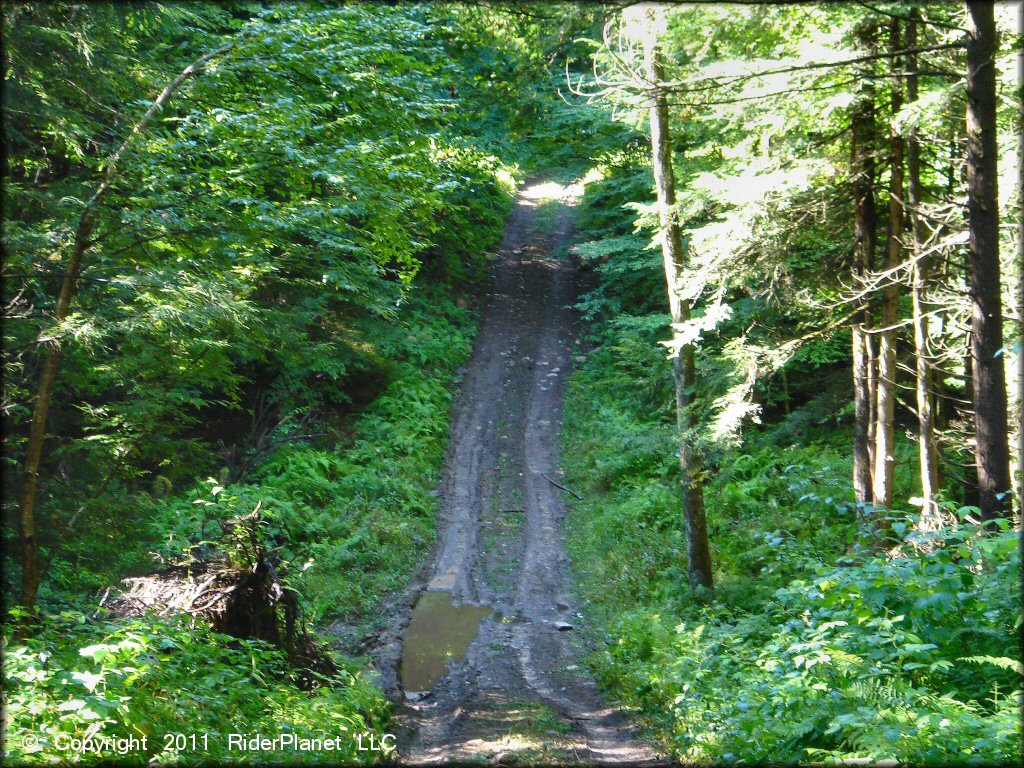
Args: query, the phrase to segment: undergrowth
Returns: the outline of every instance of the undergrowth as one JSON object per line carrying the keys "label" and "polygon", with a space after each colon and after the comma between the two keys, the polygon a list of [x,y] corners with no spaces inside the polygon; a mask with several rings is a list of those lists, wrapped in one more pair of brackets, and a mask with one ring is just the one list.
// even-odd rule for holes
{"label": "undergrowth", "polygon": [[248,482],[221,487],[212,479],[198,484],[193,493],[155,506],[150,523],[154,537],[164,534],[158,549],[161,558],[174,559],[194,550],[228,519],[260,507],[265,541],[275,549],[290,586],[300,593],[306,615],[315,622],[340,618],[349,623],[373,618],[373,610],[382,596],[404,586],[416,564],[431,547],[436,506],[435,489],[448,436],[448,421],[456,369],[469,357],[474,326],[472,314],[437,296],[433,308],[421,301],[406,311],[406,319],[376,341],[377,353],[391,362],[393,373],[389,384],[357,419],[351,444],[340,450],[325,450],[307,445],[285,444],[269,456]]}
{"label": "undergrowth", "polygon": [[[94,582],[114,583],[124,562],[149,563],[149,569],[216,556],[233,557],[226,523],[259,508],[258,531],[260,546],[274,557],[284,587],[296,591],[306,620],[319,627],[338,617],[357,635],[385,619],[377,610],[383,597],[406,584],[415,565],[431,550],[436,502],[433,494],[447,439],[448,419],[456,371],[469,355],[475,324],[474,314],[437,295],[413,299],[400,322],[376,338],[376,354],[389,361],[390,381],[354,423],[350,440],[332,450],[300,442],[284,443],[243,482],[222,486],[213,477],[171,498],[135,497],[142,522],[131,539],[119,540],[126,551],[90,572]],[[7,630],[4,653],[6,758],[21,762],[62,761],[106,762],[111,753],[74,752],[69,739],[147,736],[147,748],[116,757],[129,762],[227,761],[330,762],[374,761],[383,754],[356,751],[356,733],[382,734],[391,710],[382,692],[363,675],[364,662],[335,654],[342,670],[307,692],[298,687],[299,671],[289,667],[284,653],[261,641],[237,639],[215,633],[202,621],[157,617],[109,620],[92,613],[97,598],[81,592],[63,592],[60,579],[52,586],[48,602],[82,609],[43,611],[37,631],[26,641],[14,641]],[[228,733],[306,738],[340,737],[340,751],[283,749],[255,754],[229,749]],[[208,739],[185,749],[165,748],[165,733],[208,733]]]}
{"label": "undergrowth", "polygon": [[[13,763],[147,764],[264,762],[321,764],[375,762],[381,754],[358,751],[357,734],[384,732],[390,721],[390,708],[382,694],[352,662],[343,662],[342,670],[310,690],[300,690],[283,654],[262,641],[240,640],[210,631],[202,622],[192,625],[187,619],[152,616],[115,622],[99,621],[70,611],[48,617],[27,643],[4,649],[5,759]],[[297,739],[332,739],[335,749],[283,749],[251,754],[228,739],[231,734],[248,737],[291,734]]]}
{"label": "undergrowth", "polygon": [[709,475],[706,496],[717,587],[714,602],[692,592],[687,583],[681,500],[669,426],[640,422],[594,381],[607,383],[619,375],[600,352],[589,359],[571,383],[565,425],[565,464],[570,482],[588,499],[576,505],[569,521],[569,550],[604,643],[590,660],[600,682],[622,702],[640,711],[656,736],[680,759],[699,761],[788,762],[844,758],[894,759],[916,763],[1009,762],[1020,759],[1021,668],[1017,642],[1020,620],[1017,592],[1019,572],[1018,534],[1004,520],[1001,534],[984,535],[968,521],[930,534],[913,533],[913,515],[895,515],[894,531],[908,535],[899,551],[875,553],[857,546],[858,521],[846,487],[845,438],[798,447],[737,449],[718,463],[727,468]]}
{"label": "undergrowth", "polygon": [[[638,713],[650,733],[674,758],[689,762],[786,763],[859,759],[935,764],[1021,761],[1021,689],[1018,531],[1004,519],[999,532],[984,535],[970,519],[977,510],[945,504],[949,526],[923,534],[914,512],[893,511],[889,541],[869,542],[850,490],[851,431],[848,417],[832,406],[848,387],[848,369],[838,378],[832,359],[794,361],[802,389],[795,407],[727,446],[703,444],[705,492],[715,583],[714,599],[689,587],[670,368],[659,342],[670,336],[659,261],[631,231],[623,202],[649,195],[649,168],[610,165],[586,189],[577,230],[582,258],[593,263],[597,279],[579,305],[589,326],[588,353],[570,380],[563,430],[563,459],[569,485],[585,496],[568,515],[568,548],[594,628],[590,667],[613,698]],[[902,436],[896,442],[895,499],[914,496],[915,444]],[[708,400],[721,373],[714,336],[704,341],[694,394]]]}

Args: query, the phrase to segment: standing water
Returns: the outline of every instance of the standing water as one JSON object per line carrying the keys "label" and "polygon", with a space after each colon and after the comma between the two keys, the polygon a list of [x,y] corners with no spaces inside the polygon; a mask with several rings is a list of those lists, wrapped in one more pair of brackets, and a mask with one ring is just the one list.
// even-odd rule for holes
{"label": "standing water", "polygon": [[478,633],[480,621],[492,612],[490,608],[466,604],[456,606],[451,593],[440,591],[427,591],[422,594],[413,609],[411,621],[405,632],[400,674],[403,689],[408,693],[430,691],[444,675],[449,660],[458,661],[464,659],[470,645]]}

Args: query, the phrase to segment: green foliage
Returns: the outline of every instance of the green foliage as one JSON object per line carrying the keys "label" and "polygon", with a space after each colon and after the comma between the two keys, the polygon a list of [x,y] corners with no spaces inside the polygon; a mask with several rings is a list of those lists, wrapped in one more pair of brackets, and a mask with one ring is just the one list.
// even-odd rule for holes
{"label": "green foliage", "polygon": [[338,450],[326,450],[298,442],[285,443],[270,454],[253,472],[248,482],[223,485],[213,477],[183,495],[150,499],[144,508],[145,528],[135,534],[135,548],[150,547],[161,564],[226,554],[240,568],[252,565],[230,536],[224,535],[225,523],[260,506],[260,542],[265,550],[274,552],[282,578],[299,593],[307,616],[314,621],[342,618],[351,623],[372,622],[377,617],[373,610],[383,596],[402,587],[431,545],[436,500],[432,494],[443,459],[455,371],[469,356],[473,329],[470,314],[437,296],[429,309],[418,299],[406,311],[406,322],[379,334],[376,353],[392,362],[392,379],[352,425],[350,444]]}
{"label": "green foliage", "polygon": [[[563,107],[551,85],[557,65],[535,40],[571,51],[575,35],[597,18],[591,9],[555,8],[547,26],[498,10],[456,7],[317,6],[286,4],[115,7],[23,4],[4,8],[8,60],[5,132],[12,205],[5,213],[4,431],[11,437],[3,471],[12,482],[24,441],[42,334],[62,337],[62,367],[53,399],[39,495],[40,541],[50,568],[39,597],[46,609],[93,608],[94,593],[124,576],[199,558],[251,568],[253,542],[232,532],[229,521],[260,507],[253,533],[313,623],[342,619],[345,638],[356,638],[384,620],[377,609],[385,595],[403,586],[432,543],[436,482],[444,451],[455,372],[469,355],[474,317],[449,299],[478,285],[502,232],[527,144],[562,148],[562,160],[580,153],[564,140],[566,130],[595,132],[612,125]],[[106,621],[51,617],[6,668],[8,757],[31,762],[76,757],[53,746],[55,735],[150,734],[149,750],[128,760],[245,760],[218,738],[229,732],[323,734],[326,723],[348,733],[385,726],[388,706],[348,661],[343,674],[309,694],[296,690],[281,654],[256,642],[229,640],[176,620]],[[180,88],[122,158],[101,211],[69,319],[56,329],[48,320],[75,224],[108,156],[155,95],[191,60],[230,41],[233,49]],[[210,747],[186,756],[163,750],[157,735],[182,728],[181,712],[189,712],[189,730],[210,732]],[[343,752],[275,755],[273,759],[356,760],[350,739]],[[40,751],[16,751],[30,732],[43,734]]]}
{"label": "green foliage", "polygon": [[[48,601],[92,603],[82,587],[109,584],[131,562],[136,570],[153,568],[143,555],[150,547],[158,565],[226,555],[236,567],[252,567],[250,538],[225,533],[225,522],[260,507],[259,544],[275,558],[283,582],[298,593],[308,621],[344,618],[358,636],[383,620],[374,610],[386,594],[403,586],[431,544],[436,500],[432,495],[446,442],[452,378],[469,354],[473,329],[472,316],[439,296],[412,299],[401,323],[380,331],[375,353],[392,362],[393,380],[353,424],[351,444],[340,450],[324,450],[294,442],[282,445],[253,473],[252,482],[223,485],[214,479],[198,484],[191,494],[135,496],[136,515],[145,522],[127,538],[84,536],[72,542],[48,589]],[[375,755],[355,752],[354,734],[385,731],[391,706],[359,670],[363,664],[339,658],[343,672],[308,693],[295,688],[298,672],[288,667],[282,653],[260,642],[230,639],[176,619],[148,618],[106,623],[70,613],[50,617],[24,647],[8,642],[5,652],[9,757],[26,763],[72,757],[72,752],[53,749],[57,736],[149,736],[147,753],[126,755],[126,761],[252,761],[241,752],[228,750],[227,733],[294,734],[300,738],[341,736],[342,752],[284,750],[262,758],[290,762],[371,761]],[[163,733],[192,732],[210,734],[198,750],[164,751]],[[111,547],[113,538],[120,554],[109,562],[81,567]],[[16,750],[26,734],[40,735],[40,750],[24,752]],[[186,729],[181,712],[189,712]]]}
{"label": "green foliage", "polygon": [[[511,203],[512,168],[459,135],[467,126],[448,88],[461,82],[446,53],[450,44],[432,23],[446,12],[424,7],[351,6],[330,8],[275,4],[263,6],[107,8],[17,6],[4,10],[12,34],[10,84],[20,117],[7,124],[11,181],[21,190],[5,222],[4,298],[12,302],[4,331],[4,419],[10,442],[3,469],[8,484],[15,480],[41,348],[35,339],[53,332],[63,337],[61,372],[53,398],[39,497],[43,555],[56,551],[53,586],[103,586],[89,563],[98,551],[107,576],[140,566],[135,547],[112,547],[110,541],[133,535],[152,488],[162,486],[161,497],[191,488],[199,477],[251,474],[271,445],[309,433],[325,436],[317,448],[330,450],[337,425],[390,386],[385,421],[407,407],[400,388],[420,387],[407,424],[445,400],[432,385],[412,382],[405,360],[425,366],[452,353],[420,308],[426,286],[478,281]],[[71,316],[52,330],[46,316],[82,200],[98,182],[97,167],[176,69],[229,39],[235,48],[179,90],[122,159],[96,228]],[[74,541],[62,543],[58,530],[74,522]],[[5,503],[5,525],[12,525],[12,507]]]}
{"label": "green foliage", "polygon": [[569,549],[607,646],[591,658],[596,674],[618,699],[641,710],[650,727],[681,760],[783,762],[855,757],[929,763],[1007,761],[1020,758],[1020,672],[1016,657],[1019,607],[1006,597],[1015,593],[1020,564],[1016,532],[985,536],[968,523],[931,533],[915,533],[913,517],[895,516],[892,535],[907,540],[892,554],[859,550],[861,526],[848,490],[848,445],[843,437],[805,446],[778,447],[769,432],[756,444],[723,454],[707,475],[706,498],[717,585],[715,603],[707,604],[686,585],[686,553],[671,426],[640,419],[650,408],[640,386],[630,391],[615,364],[623,358],[604,347],[593,353],[571,382],[565,422],[565,464],[570,482],[588,498],[570,515]]}
{"label": "green foliage", "polygon": [[[15,485],[44,338],[60,337],[63,354],[40,475],[39,536],[50,573],[39,597],[50,614],[29,642],[5,644],[5,757],[31,762],[78,756],[52,750],[57,735],[150,734],[152,747],[137,761],[243,760],[220,740],[196,756],[163,749],[159,734],[179,730],[186,711],[191,731],[322,734],[325,722],[348,734],[387,725],[387,704],[351,663],[311,692],[300,691],[281,654],[260,643],[228,639],[174,618],[110,622],[57,611],[70,605],[93,610],[91,592],[135,571],[197,557],[251,566],[251,545],[225,523],[260,506],[258,541],[314,622],[341,619],[353,635],[369,628],[385,595],[404,585],[430,544],[453,382],[469,351],[474,319],[448,299],[474,290],[499,239],[514,185],[527,171],[586,181],[575,249],[596,276],[581,304],[594,348],[572,381],[565,422],[569,479],[591,499],[573,514],[571,548],[609,644],[593,661],[606,686],[643,713],[678,758],[756,762],[888,757],[917,762],[1020,760],[1018,616],[1009,606],[1020,564],[1011,531],[985,537],[965,522],[926,535],[914,532],[915,518],[893,511],[889,533],[870,541],[848,493],[848,338],[843,303],[850,258],[849,69],[788,68],[794,61],[861,53],[857,26],[881,23],[874,10],[855,6],[680,7],[670,13],[664,43],[670,78],[685,82],[696,74],[782,66],[781,78],[740,77],[672,94],[679,218],[691,262],[683,277],[694,320],[676,333],[698,341],[694,444],[701,450],[718,591],[712,605],[686,587],[671,379],[663,344],[670,338],[643,124],[646,101],[622,89],[612,93],[618,112],[567,93],[565,77],[590,86],[591,55],[608,14],[604,7],[233,3],[221,4],[5,4],[4,392],[4,484]],[[954,162],[963,110],[960,51],[946,45],[959,11],[928,7],[920,42],[929,47],[920,105],[889,115],[884,62],[861,62],[853,81],[873,83],[878,112],[877,155],[887,126],[922,136],[926,211],[949,232],[931,300],[943,310],[930,339],[952,374],[946,388],[959,396],[958,329],[965,321]],[[71,315],[56,328],[50,317],[76,223],[108,157],[153,98],[183,66],[228,41],[234,46],[181,88],[123,156],[97,219]],[[1012,91],[1012,49],[1000,52],[1000,175],[1010,180],[1019,101]],[[898,441],[896,499],[914,495],[912,443]],[[315,761],[365,758],[351,752],[274,756]],[[947,455],[967,459],[954,412]],[[538,223],[553,226],[552,207],[540,205]],[[29,733],[42,736],[43,751],[25,749]],[[597,68],[618,66],[602,48]]]}
{"label": "green foliage", "polygon": [[[652,714],[681,758],[780,762],[858,757],[924,763],[1012,762],[1020,757],[1020,665],[1007,658],[1015,653],[1015,627],[1020,615],[1004,598],[1014,587],[1019,566],[1015,534],[980,539],[976,530],[960,529],[928,536],[932,552],[911,551],[893,559],[875,556],[841,567],[819,565],[813,579],[793,581],[757,606],[722,605],[707,609],[665,608],[665,612],[631,611],[609,627],[611,646],[595,660],[604,678],[623,697]],[[980,647],[995,655],[983,659],[964,655]],[[794,553],[783,551],[779,559],[791,559]]]}
{"label": "green foliage", "polygon": [[[727,162],[711,177],[700,125],[684,127],[689,152],[676,163],[685,185],[679,208],[691,234],[707,227],[704,243],[688,242],[698,263],[686,276],[698,320],[726,306],[718,322],[702,330],[697,349],[696,428],[688,434],[702,452],[704,489],[716,589],[714,599],[689,588],[671,370],[660,343],[670,336],[660,261],[633,227],[651,227],[649,170],[641,164],[613,164],[588,176],[581,212],[579,254],[597,267],[595,285],[582,302],[591,348],[570,381],[564,419],[563,460],[570,484],[585,496],[568,517],[568,546],[600,647],[589,664],[611,696],[640,713],[651,735],[683,762],[787,763],[860,759],[930,764],[1016,762],[1021,760],[1019,630],[1019,532],[1003,520],[1001,534],[987,535],[947,505],[959,523],[935,531],[899,509],[890,513],[886,533],[857,510],[850,487],[849,334],[815,332],[777,363],[770,358],[786,336],[832,323],[822,305],[836,295],[832,281],[848,236],[834,217],[796,223],[784,201],[809,202],[802,192],[784,192],[755,214],[748,241],[730,240],[734,230],[719,225],[745,191]],[[759,370],[744,397],[759,406],[741,420],[731,440],[711,440],[737,375],[752,361]],[[916,444],[896,434],[895,499],[917,496]],[[732,245],[737,251],[723,262],[703,255]]]}
{"label": "green foliage", "polygon": [[[1019,612],[1012,600],[1020,565],[1015,531],[987,537],[968,523],[928,534],[917,532],[914,516],[893,512],[890,538],[865,551],[871,523],[858,515],[849,486],[850,439],[835,408],[845,390],[829,384],[834,347],[821,343],[794,363],[818,381],[819,395],[760,431],[747,430],[742,446],[708,449],[703,477],[716,584],[714,603],[688,587],[670,369],[656,343],[667,333],[666,315],[609,314],[591,330],[592,350],[571,379],[565,411],[563,461],[571,485],[586,497],[569,516],[569,549],[605,649],[592,654],[591,666],[611,695],[641,713],[651,731],[679,760],[758,763],[861,758],[927,763],[1014,761],[1020,759],[1020,675],[1016,659]],[[914,444],[904,439],[897,444],[896,497],[914,494]],[[629,304],[602,273],[608,295]]]}
{"label": "green foliage", "polygon": [[[3,472],[12,481],[24,437],[41,333],[61,334],[63,353],[41,476],[39,518],[44,560],[54,555],[39,601],[53,613],[73,605],[92,612],[97,591],[125,576],[200,557],[251,568],[252,544],[224,524],[260,506],[257,544],[273,558],[283,583],[298,594],[307,623],[343,618],[356,639],[382,618],[375,609],[386,594],[403,586],[432,543],[436,480],[446,440],[453,381],[469,353],[474,317],[445,294],[483,278],[486,251],[497,243],[511,202],[515,169],[462,137],[466,124],[448,86],[462,83],[433,22],[446,13],[430,8],[271,6],[21,7],[4,10],[11,60],[9,83],[19,118],[5,123],[12,186],[19,193],[5,220],[4,298],[12,311],[5,325],[4,425],[12,437]],[[126,760],[252,761],[226,745],[227,733],[343,735],[341,752],[286,752],[265,759],[312,762],[370,760],[374,755],[355,752],[354,733],[385,728],[390,706],[360,672],[363,662],[342,661],[343,673],[310,692],[300,691],[281,653],[258,643],[228,639],[177,620],[141,619],[114,623],[49,618],[6,667],[8,757],[31,762],[76,757],[52,743],[56,735],[150,735],[148,751]],[[70,233],[105,158],[152,98],[187,62],[231,39],[234,49],[180,89],[124,157],[99,219],[71,316],[59,329],[31,307],[51,308]],[[198,751],[165,751],[161,736],[174,730],[211,734]],[[28,733],[44,734],[39,751],[17,752]]]}
{"label": "green foliage", "polygon": [[573,80],[590,69],[590,45],[586,40],[599,34],[604,21],[604,9],[597,5],[558,3],[528,10],[456,4],[433,18],[436,31],[444,41],[453,66],[459,72],[458,84],[451,87],[451,97],[459,100],[464,131],[485,151],[499,156],[529,172],[540,173],[563,184],[580,177],[600,156],[642,143],[642,136],[634,129],[614,120],[608,110],[567,93],[567,71]]}
{"label": "green foliage", "polygon": [[[111,622],[67,612],[45,617],[39,631],[23,644],[5,637],[4,660],[4,762],[23,764],[52,764],[56,761],[106,765],[113,759],[124,764],[215,762],[221,763],[254,762],[253,755],[229,747],[228,734],[278,736],[287,733],[299,738],[340,738],[338,751],[281,749],[260,753],[256,761],[280,763],[373,762],[381,753],[357,752],[355,734],[385,732],[390,721],[388,702],[354,665],[346,662],[335,676],[320,678],[313,690],[299,690],[295,671],[290,669],[282,653],[262,642],[230,638],[183,618],[150,617]],[[71,740],[93,739],[93,743],[131,737],[137,741],[117,754],[116,747],[78,750]],[[168,741],[167,734],[194,734],[198,740]]]}

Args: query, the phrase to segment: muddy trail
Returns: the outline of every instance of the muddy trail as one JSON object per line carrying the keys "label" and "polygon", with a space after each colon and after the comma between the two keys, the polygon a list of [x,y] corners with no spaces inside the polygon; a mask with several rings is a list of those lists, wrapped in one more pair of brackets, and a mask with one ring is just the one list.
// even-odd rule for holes
{"label": "muddy trail", "polygon": [[579,276],[573,260],[557,257],[572,235],[574,194],[553,184],[534,183],[521,190],[506,230],[472,356],[462,380],[440,492],[439,536],[431,566],[416,587],[420,594],[414,610],[405,614],[380,659],[395,693],[401,696],[398,763],[407,765],[447,763],[569,763],[631,765],[658,763],[656,753],[636,738],[625,716],[605,703],[581,664],[582,649],[576,627],[582,619],[573,598],[561,524],[566,501],[559,466],[559,434],[565,385],[572,364],[577,327],[574,311]]}

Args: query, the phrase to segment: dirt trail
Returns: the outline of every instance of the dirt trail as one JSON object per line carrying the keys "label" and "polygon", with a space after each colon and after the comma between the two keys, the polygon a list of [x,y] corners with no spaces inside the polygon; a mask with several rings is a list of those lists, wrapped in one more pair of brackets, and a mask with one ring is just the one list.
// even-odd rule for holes
{"label": "dirt trail", "polygon": [[[493,282],[472,357],[462,383],[442,485],[439,542],[425,588],[450,592],[456,602],[491,607],[462,663],[454,664],[426,698],[406,702],[400,717],[399,762],[405,764],[481,761],[635,765],[657,763],[656,753],[635,738],[623,714],[605,705],[580,663],[579,638],[555,624],[580,622],[571,592],[562,532],[563,492],[550,481],[559,479],[559,432],[565,383],[571,368],[577,328],[573,310],[577,289],[576,269],[570,260],[556,257],[572,235],[572,195],[554,185],[533,183],[520,191],[493,273]],[[392,669],[400,646],[397,635],[392,641]],[[560,195],[560,202],[538,201]]]}

